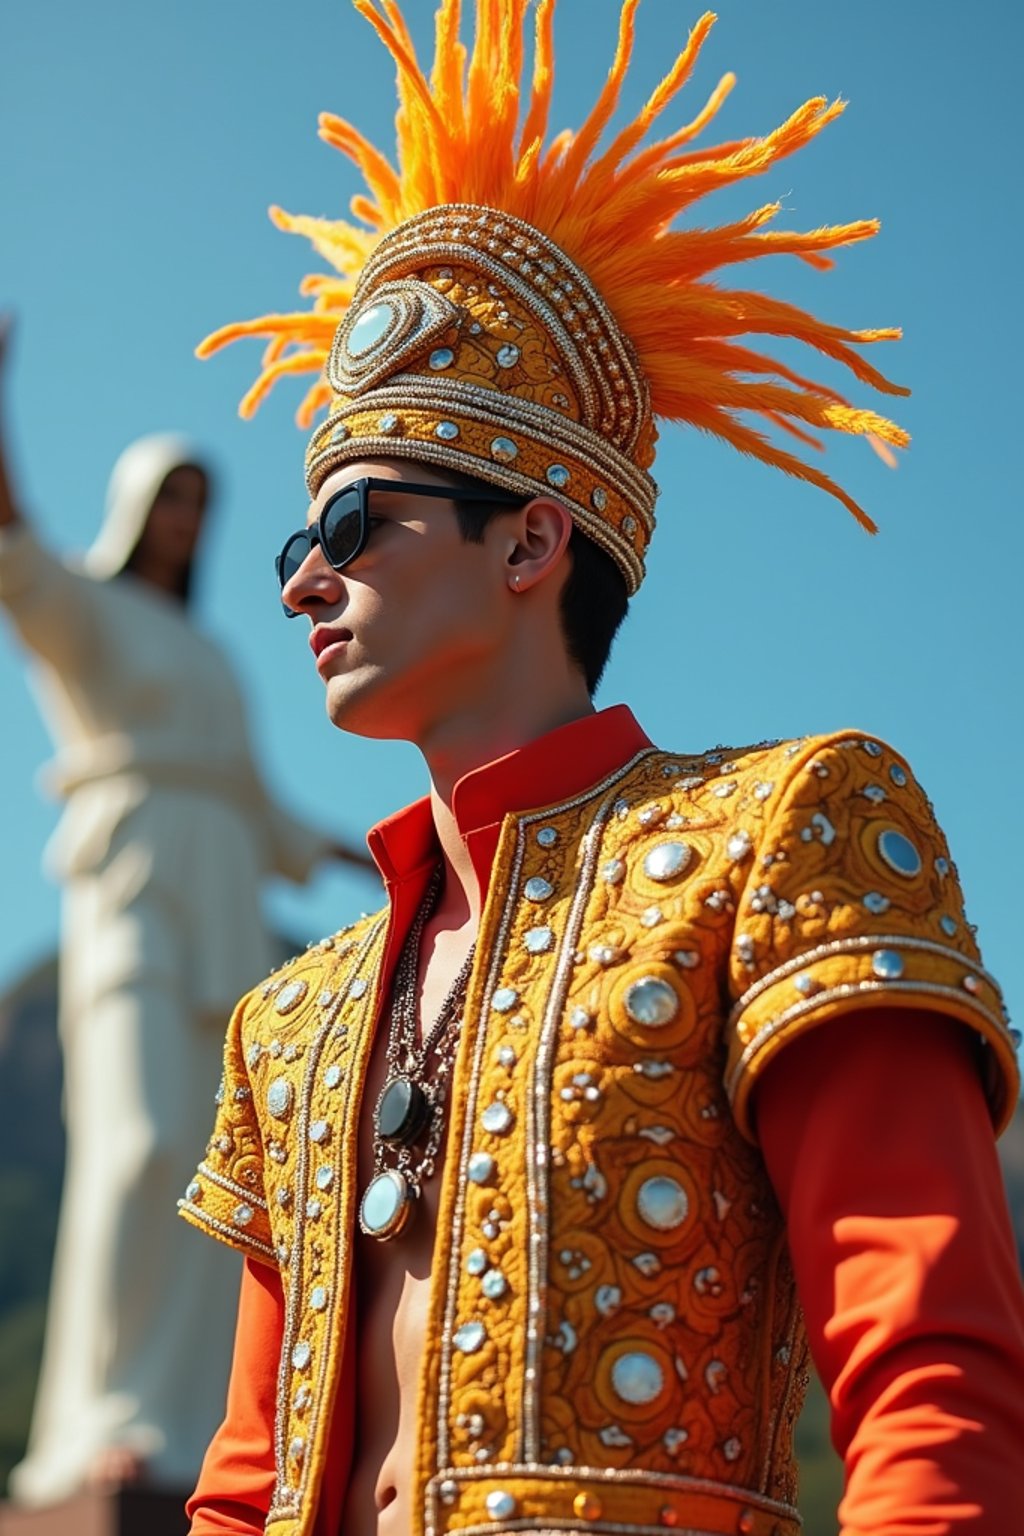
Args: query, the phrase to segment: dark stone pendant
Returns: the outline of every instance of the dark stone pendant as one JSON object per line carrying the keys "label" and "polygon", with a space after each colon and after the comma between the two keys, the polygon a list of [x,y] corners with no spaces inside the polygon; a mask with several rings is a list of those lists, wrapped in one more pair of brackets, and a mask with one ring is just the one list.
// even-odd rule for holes
{"label": "dark stone pendant", "polygon": [[364,1233],[384,1242],[394,1238],[404,1229],[412,1213],[415,1202],[414,1192],[403,1174],[396,1170],[386,1170],[372,1180],[364,1193],[359,1210],[359,1225]]}
{"label": "dark stone pendant", "polygon": [[431,1106],[422,1088],[409,1077],[397,1077],[389,1080],[383,1088],[375,1110],[375,1126],[378,1138],[386,1144],[412,1146],[422,1135],[431,1120]]}

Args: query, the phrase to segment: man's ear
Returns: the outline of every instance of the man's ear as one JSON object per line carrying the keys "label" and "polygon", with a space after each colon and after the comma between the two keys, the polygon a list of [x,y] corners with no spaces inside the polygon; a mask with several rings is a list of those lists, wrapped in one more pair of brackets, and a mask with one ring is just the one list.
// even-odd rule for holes
{"label": "man's ear", "polygon": [[514,515],[506,559],[508,584],[514,591],[523,593],[545,581],[562,568],[562,560],[573,530],[572,518],[566,506],[558,498],[541,495],[534,498]]}

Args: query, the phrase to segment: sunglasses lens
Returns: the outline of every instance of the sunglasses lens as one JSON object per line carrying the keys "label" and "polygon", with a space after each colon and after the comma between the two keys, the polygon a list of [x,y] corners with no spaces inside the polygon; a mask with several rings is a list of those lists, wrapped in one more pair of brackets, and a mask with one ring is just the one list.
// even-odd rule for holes
{"label": "sunglasses lens", "polygon": [[306,559],[312,546],[308,531],[302,530],[295,533],[288,539],[278,559],[277,567],[279,582],[282,590],[292,578]]}
{"label": "sunglasses lens", "polygon": [[324,545],[324,553],[330,565],[339,570],[359,552],[362,529],[359,493],[353,489],[340,492],[328,503],[322,518],[322,534]]}

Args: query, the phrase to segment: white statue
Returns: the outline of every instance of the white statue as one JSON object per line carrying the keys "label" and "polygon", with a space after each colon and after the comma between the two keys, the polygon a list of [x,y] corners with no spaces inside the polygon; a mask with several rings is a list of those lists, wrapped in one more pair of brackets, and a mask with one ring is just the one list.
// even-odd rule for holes
{"label": "white statue", "polygon": [[272,872],[303,881],[323,855],[367,861],[288,814],[269,797],[255,768],[238,684],[222,651],[192,625],[185,602],[209,484],[193,450],[176,437],[154,435],[131,444],[114,468],[103,529],[78,569],[42,546],[14,502],[0,445],[0,600],[29,656],[31,680],[57,749],[48,784],[66,803],[46,859],[63,886],[60,992],[68,1155],[42,1367],[28,1453],[11,1478],[12,1497],[27,1505],[50,1504],[84,1486],[144,1479],[157,1486],[189,1488],[224,1401],[239,1273],[214,1247],[183,1232],[175,1203],[209,1127],[211,1097],[217,1084],[225,1019],[237,996],[273,963],[258,901],[261,881]]}

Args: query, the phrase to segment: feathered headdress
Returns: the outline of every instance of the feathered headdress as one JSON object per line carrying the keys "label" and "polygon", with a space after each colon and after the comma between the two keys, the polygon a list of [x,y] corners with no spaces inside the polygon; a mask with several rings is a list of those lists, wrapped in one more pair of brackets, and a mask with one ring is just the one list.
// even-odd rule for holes
{"label": "feathered headdress", "polygon": [[726,74],[697,115],[652,144],[643,142],[689,79],[715,17],[703,15],[672,67],[633,121],[603,142],[632,57],[637,0],[622,0],[617,51],[604,87],[582,127],[545,143],[554,72],[552,30],[555,0],[536,0],[531,71],[524,37],[531,0],[476,0],[473,50],[460,42],[461,0],[440,0],[432,72],[424,74],[397,0],[352,0],[396,60],[399,103],[395,165],[345,120],[321,116],[320,136],[356,163],[368,189],[350,201],[357,224],[270,212],[280,229],[304,235],[333,270],[303,280],[312,309],[225,326],[198,348],[202,357],[243,336],[268,337],[261,374],[240,407],[249,416],[280,377],[309,372],[318,376],[297,413],[303,427],[329,406],[308,447],[307,478],[313,495],[329,471],[348,459],[397,454],[462,470],[524,494],[553,487],[581,526],[617,560],[632,592],[639,584],[654,519],[654,417],[690,424],[837,497],[869,531],[872,520],[827,474],[767,438],[757,418],[818,449],[821,429],[869,435],[877,444],[907,445],[903,429],[746,344],[748,337],[792,338],[846,366],[857,380],[886,394],[905,395],[862,357],[860,345],[899,337],[898,329],[846,330],[762,293],[719,286],[716,270],[767,255],[792,254],[820,270],[832,264],[826,253],[877,233],[873,219],[797,233],[769,228],[780,207],[773,202],[722,228],[672,227],[706,193],[766,171],[807,143],[844,109],[814,97],[771,133],[698,149],[689,147],[715,116],[735,82]]}

